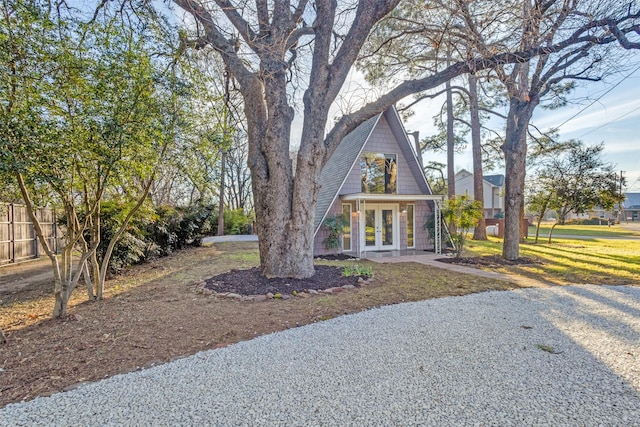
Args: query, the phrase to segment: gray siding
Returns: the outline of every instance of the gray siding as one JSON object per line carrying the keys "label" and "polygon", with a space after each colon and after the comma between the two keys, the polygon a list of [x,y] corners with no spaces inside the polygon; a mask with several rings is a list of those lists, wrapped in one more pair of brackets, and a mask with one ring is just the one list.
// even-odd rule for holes
{"label": "gray siding", "polygon": [[408,162],[408,167],[419,190],[407,194],[432,194],[423,172],[420,168],[413,146],[413,144],[409,139],[398,115],[395,109],[390,109],[384,112],[384,117],[386,118],[392,132],[399,144],[399,148]]}
{"label": "gray siding", "polygon": [[[423,200],[399,202],[399,225],[400,250],[407,249],[407,221],[406,216],[400,213],[403,207],[409,204],[414,204],[415,208],[415,217],[414,232],[415,250],[433,250],[433,241],[429,239],[427,231],[423,228],[431,211],[428,202]],[[320,226],[314,241],[314,256],[320,256],[330,254],[341,253],[342,249],[337,249],[329,251],[325,248],[323,243],[328,233],[325,227]],[[352,216],[351,220],[352,230],[351,234],[352,238],[352,247],[351,252],[358,253],[360,249],[360,228],[358,224],[359,216],[355,212],[356,207],[355,202],[352,202]],[[327,216],[336,215],[342,213],[342,204],[347,203],[337,199],[332,205],[328,212]]]}
{"label": "gray siding", "polygon": [[420,250],[433,249],[433,242],[428,237],[428,232],[423,228],[431,211],[429,207],[428,202],[423,200],[424,201],[417,201],[415,204],[416,213],[415,211],[415,249]]}
{"label": "gray siding", "polygon": [[[351,234],[352,244],[351,251],[356,252],[358,247],[359,237],[358,217],[356,213],[356,207],[355,202],[342,202],[338,197],[327,212],[327,217],[342,214],[342,204],[351,204],[352,217],[351,218]],[[328,230],[321,225],[316,234],[314,241],[314,256],[320,256],[330,254],[335,254],[343,252],[341,248],[331,250],[327,250],[324,245],[324,241],[328,234]]]}
{"label": "gray siding", "polygon": [[[397,154],[398,169],[397,194],[431,194],[424,191],[417,182],[413,172],[409,166],[406,154],[400,147],[392,131],[386,118],[382,116],[365,145],[362,151],[390,154]],[[361,182],[360,155],[357,160],[340,191],[340,195],[359,193],[361,192]],[[412,163],[416,159],[411,158]]]}

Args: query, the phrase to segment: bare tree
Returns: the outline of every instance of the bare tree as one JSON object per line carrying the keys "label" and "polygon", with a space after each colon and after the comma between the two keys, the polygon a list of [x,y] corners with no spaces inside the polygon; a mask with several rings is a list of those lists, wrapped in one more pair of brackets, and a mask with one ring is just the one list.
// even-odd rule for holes
{"label": "bare tree", "polygon": [[248,150],[246,138],[246,134],[242,131],[238,131],[234,139],[233,145],[228,154],[227,159],[227,176],[228,180],[226,204],[233,210],[242,209],[246,212],[253,209],[251,186],[251,178],[247,163],[247,158]]}
{"label": "bare tree", "polygon": [[[454,77],[507,63],[524,63],[539,54],[549,55],[588,38],[592,43],[602,40],[598,32],[618,35],[622,40],[629,30],[621,27],[629,22],[623,19],[591,22],[563,39],[544,44],[526,44],[519,50],[487,53],[457,62],[425,76],[401,82],[374,101],[338,119],[329,133],[325,132],[331,105],[340,91],[366,39],[374,26],[398,5],[399,0],[360,0],[354,4],[340,5],[335,1],[320,1],[313,3],[303,0],[293,3],[286,0],[257,0],[251,4],[247,1],[215,0],[207,3],[195,0],[173,0],[192,16],[197,25],[192,45],[196,47],[211,46],[219,52],[237,81],[244,101],[249,143],[249,159],[256,212],[262,273],[268,277],[286,277],[305,278],[313,275],[313,225],[321,168],[343,138],[365,120],[409,95],[437,87]],[[291,124],[295,114],[288,91],[293,73],[304,68],[308,70],[303,101],[303,127],[295,174],[289,157]]]}
{"label": "bare tree", "polygon": [[[524,203],[524,189],[527,155],[527,130],[534,111],[546,97],[564,102],[564,98],[573,85],[569,82],[577,80],[586,81],[601,80],[606,73],[606,67],[602,67],[609,45],[615,42],[627,49],[637,48],[638,44],[627,40],[627,34],[637,35],[636,21],[638,17],[635,3],[608,2],[550,1],[533,1],[513,4],[521,8],[520,28],[504,43],[512,44],[515,49],[524,50],[552,45],[561,40],[572,40],[564,49],[539,56],[530,60],[508,66],[500,65],[495,69],[496,74],[505,86],[509,100],[505,140],[501,148],[505,156],[505,238],[503,248],[503,257],[510,260],[518,259]],[[457,0],[468,30],[474,37],[475,47],[486,54],[493,48],[487,44],[481,30],[482,22],[475,17],[465,1]],[[621,23],[630,24],[625,30],[618,27]]]}

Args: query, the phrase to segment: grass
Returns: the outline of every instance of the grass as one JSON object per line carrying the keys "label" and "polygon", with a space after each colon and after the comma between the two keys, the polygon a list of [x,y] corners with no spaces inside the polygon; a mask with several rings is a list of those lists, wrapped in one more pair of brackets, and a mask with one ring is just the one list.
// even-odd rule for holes
{"label": "grass", "polygon": [[[531,236],[527,242],[520,245],[520,257],[528,257],[537,260],[539,264],[508,266],[501,266],[495,270],[503,272],[517,274],[552,284],[583,284],[587,283],[616,285],[621,284],[640,284],[640,241],[636,240],[614,239],[574,239],[562,238],[554,239],[550,245],[544,240],[534,245]],[[488,241],[469,241],[465,248],[466,256],[498,255],[502,253],[502,239],[490,237]]]}
{"label": "grass", "polygon": [[[603,225],[558,225],[554,228],[553,235],[581,236],[598,237],[639,237],[640,233],[627,229],[622,228],[618,225],[614,225],[610,227]],[[539,239],[547,240],[551,225],[545,222],[541,226],[539,234]],[[529,237],[535,237],[535,226],[531,226],[529,229]]]}

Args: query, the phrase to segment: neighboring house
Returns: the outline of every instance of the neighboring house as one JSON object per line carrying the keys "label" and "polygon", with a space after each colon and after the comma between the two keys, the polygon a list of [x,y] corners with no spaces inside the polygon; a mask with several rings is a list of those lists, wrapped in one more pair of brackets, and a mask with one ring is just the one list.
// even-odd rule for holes
{"label": "neighboring house", "polygon": [[[367,252],[417,250],[434,249],[434,243],[424,228],[428,216],[443,196],[433,196],[396,110],[392,107],[363,123],[344,138],[324,167],[320,177],[321,187],[318,195],[314,226],[315,232],[314,255],[322,255],[336,253],[344,253],[366,258]],[[329,232],[323,220],[341,214],[346,222],[341,238],[340,248],[328,250],[324,242]]]}
{"label": "neighboring house", "polygon": [[[503,195],[504,181],[504,175],[483,175],[483,191],[485,218],[493,218],[497,215],[502,213],[504,208],[504,199]],[[467,195],[470,199],[474,198],[473,174],[464,168],[455,174],[455,195]]]}
{"label": "neighboring house", "polygon": [[640,193],[625,193],[625,200],[623,204],[623,214],[621,220],[628,221],[640,221]]}

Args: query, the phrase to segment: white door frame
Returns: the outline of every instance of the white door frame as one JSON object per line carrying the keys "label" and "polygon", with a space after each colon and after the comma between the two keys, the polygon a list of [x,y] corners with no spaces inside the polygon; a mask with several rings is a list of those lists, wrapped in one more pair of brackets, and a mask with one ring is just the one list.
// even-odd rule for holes
{"label": "white door frame", "polygon": [[[399,249],[399,230],[400,226],[399,219],[399,203],[365,203],[363,207],[364,214],[360,222],[360,247],[363,252],[370,251],[393,250]],[[367,211],[374,210],[375,232],[375,245],[370,246],[366,246],[366,233]],[[392,220],[392,230],[391,239],[392,243],[385,246],[383,236],[383,211],[391,210]]]}

